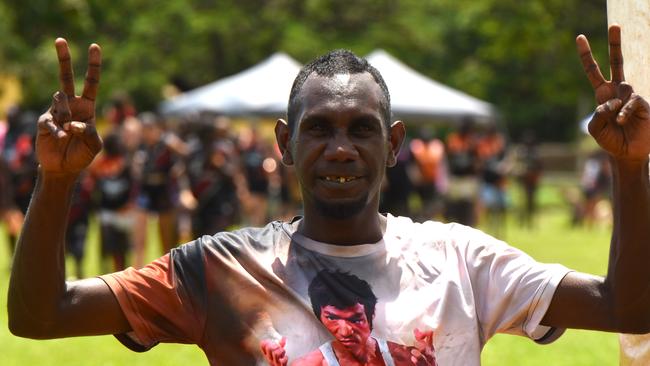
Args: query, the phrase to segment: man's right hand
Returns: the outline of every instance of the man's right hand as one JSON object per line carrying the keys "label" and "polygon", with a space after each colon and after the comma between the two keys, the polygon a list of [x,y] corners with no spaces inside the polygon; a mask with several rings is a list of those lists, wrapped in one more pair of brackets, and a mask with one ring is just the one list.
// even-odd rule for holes
{"label": "man's right hand", "polygon": [[288,363],[288,357],[285,350],[286,342],[286,338],[284,337],[278,342],[271,340],[261,340],[260,347],[263,355],[270,366],[286,366]]}
{"label": "man's right hand", "polygon": [[95,156],[101,149],[102,143],[95,127],[95,101],[98,89],[101,65],[101,48],[96,44],[92,44],[89,48],[88,55],[88,66],[82,96],[76,96],[74,89],[74,77],[69,49],[65,39],[58,38],[55,42],[59,64],[59,73],[62,90],[55,93],[53,97],[53,103],[47,112],[40,116],[38,123],[38,133],[36,143],[36,153],[43,172],[63,175],[76,174],[88,166]]}
{"label": "man's right hand", "polygon": [[89,66],[82,95],[77,97],[74,93],[73,74],[68,46],[65,40],[58,38],[56,42],[62,91],[56,93],[51,108],[39,118],[36,145],[37,157],[41,165],[38,183],[34,191],[14,256],[9,286],[7,306],[9,328],[13,334],[24,337],[43,339],[85,335],[118,334],[129,332],[131,328],[114,294],[104,281],[97,277],[78,281],[65,282],[64,242],[68,213],[73,193],[73,184],[81,170],[87,167],[103,145],[95,129],[95,106],[101,61],[100,47],[94,44],[89,47]]}

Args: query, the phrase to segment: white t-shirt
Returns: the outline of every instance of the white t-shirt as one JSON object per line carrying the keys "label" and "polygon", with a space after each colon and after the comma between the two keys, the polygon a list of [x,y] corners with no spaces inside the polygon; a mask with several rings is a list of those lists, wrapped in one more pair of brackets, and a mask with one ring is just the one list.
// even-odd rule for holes
{"label": "white t-shirt", "polygon": [[[205,237],[181,247],[142,270],[129,270],[102,277],[113,290],[134,331],[130,337],[146,348],[161,342],[196,343],[203,349],[212,364],[243,365],[266,364],[259,351],[259,343],[265,339],[278,340],[285,336],[289,362],[313,351],[335,338],[313,313],[308,289],[318,272],[346,273],[368,284],[377,300],[372,321],[372,337],[408,347],[415,345],[414,329],[434,331],[435,355],[438,365],[480,365],[480,350],[491,336],[499,332],[523,335],[543,342],[552,340],[562,332],[539,325],[559,283],[569,270],[561,265],[538,263],[522,252],[477,230],[462,225],[433,222],[415,223],[407,218],[388,215],[385,235],[380,242],[351,246],[339,246],[316,242],[295,232],[299,222],[284,223],[274,222],[261,229],[247,229]],[[347,288],[348,284],[343,282],[331,284],[335,288]]]}

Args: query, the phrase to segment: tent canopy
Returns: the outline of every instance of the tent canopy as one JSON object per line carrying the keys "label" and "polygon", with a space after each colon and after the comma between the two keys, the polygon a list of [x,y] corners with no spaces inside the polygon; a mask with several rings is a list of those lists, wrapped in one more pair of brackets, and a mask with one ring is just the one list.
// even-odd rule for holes
{"label": "tent canopy", "polygon": [[421,74],[410,68],[384,50],[375,50],[366,57],[370,64],[380,71],[388,87],[391,97],[392,111],[396,118],[411,120],[440,119],[458,120],[467,117],[472,117],[479,121],[486,121],[494,118],[494,110],[491,104],[437,82]]}
{"label": "tent canopy", "polygon": [[[242,116],[251,115],[277,117],[285,115],[291,86],[302,65],[286,54],[278,52],[256,65],[241,72],[179,95],[171,100],[164,102],[161,107],[162,114],[179,115],[201,112],[210,112],[234,116]],[[376,50],[365,58],[380,71],[389,88],[393,113],[396,118],[404,119],[410,122],[437,120],[457,121],[467,117],[472,117],[479,121],[493,120],[494,112],[490,104],[439,83],[413,70],[383,50]]]}
{"label": "tent canopy", "polygon": [[256,65],[241,72],[179,95],[171,100],[164,102],[161,107],[162,114],[179,115],[197,112],[212,112],[229,115],[267,115],[277,117],[281,116],[285,113],[293,80],[301,68],[300,64],[285,53],[278,52]]}

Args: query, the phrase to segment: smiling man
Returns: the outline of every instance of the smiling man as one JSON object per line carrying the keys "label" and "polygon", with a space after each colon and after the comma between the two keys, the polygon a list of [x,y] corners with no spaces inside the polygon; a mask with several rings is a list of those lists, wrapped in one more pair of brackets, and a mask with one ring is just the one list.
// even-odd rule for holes
{"label": "smiling man", "polygon": [[[420,353],[434,347],[438,365],[479,365],[482,346],[496,333],[520,334],[542,344],[554,340],[568,327],[618,332],[643,333],[650,331],[650,185],[648,179],[648,154],[650,150],[650,107],[624,80],[619,26],[610,27],[611,81],[604,78],[583,35],[577,38],[578,51],[599,105],[588,129],[611,158],[614,180],[614,223],[608,272],[605,278],[570,271],[561,265],[539,263],[520,251],[477,230],[456,223],[420,222],[377,212],[384,169],[393,165],[405,133],[402,121],[391,122],[389,91],[376,69],[347,50],[330,52],[305,66],[297,76],[290,95],[287,120],[277,121],[276,134],[284,164],[295,166],[304,202],[304,215],[287,222],[275,221],[262,228],[247,228],[200,237],[143,267],[78,281],[64,281],[63,247],[67,213],[76,180],[102,146],[94,127],[95,107],[101,58],[98,45],[89,48],[89,67],[82,96],[75,96],[69,49],[64,39],[56,40],[62,90],[54,95],[52,106],[39,120],[36,149],[40,165],[38,181],[15,255],[9,289],[9,327],[14,334],[38,339],[86,335],[113,334],[128,347],[142,352],[161,342],[197,343],[213,365],[286,365],[301,359],[327,343],[341,365],[389,364],[388,357],[372,357],[382,350],[380,339],[394,345],[425,344],[415,348]],[[372,310],[363,302],[317,305],[309,295],[309,286],[323,271],[347,273],[368,284],[376,300]],[[352,277],[326,276],[322,279],[335,298],[367,298]],[[428,359],[408,348],[417,363]],[[320,365],[336,363],[320,357]]]}

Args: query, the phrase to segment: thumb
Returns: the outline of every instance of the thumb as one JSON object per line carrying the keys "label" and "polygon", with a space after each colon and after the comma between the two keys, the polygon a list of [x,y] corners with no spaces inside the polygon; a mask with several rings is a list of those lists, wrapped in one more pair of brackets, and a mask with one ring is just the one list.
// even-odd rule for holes
{"label": "thumb", "polygon": [[624,125],[632,115],[638,118],[647,120],[650,112],[650,107],[649,109],[648,104],[640,95],[633,94],[629,101],[621,108],[617,116],[616,120],[619,125]]}
{"label": "thumb", "polygon": [[622,100],[615,98],[611,99],[597,107],[593,116],[591,120],[588,125],[588,129],[590,134],[595,137],[606,127],[608,121],[613,120],[615,115],[622,106]]}
{"label": "thumb", "polygon": [[53,96],[53,101],[51,111],[55,121],[60,125],[65,123],[71,121],[71,111],[68,102],[68,98],[63,92],[57,91]]}
{"label": "thumb", "polygon": [[287,338],[286,337],[282,337],[280,341],[279,340],[279,345],[283,348],[285,347],[287,340]]}

